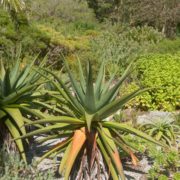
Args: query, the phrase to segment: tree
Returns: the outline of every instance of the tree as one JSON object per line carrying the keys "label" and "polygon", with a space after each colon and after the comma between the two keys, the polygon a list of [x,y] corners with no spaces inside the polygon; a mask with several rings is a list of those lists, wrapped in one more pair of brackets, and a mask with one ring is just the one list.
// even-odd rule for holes
{"label": "tree", "polygon": [[176,30],[180,23],[180,1],[178,0],[157,0],[159,1],[151,0],[116,0],[109,1],[107,0],[87,0],[88,3],[90,8],[93,8],[97,18],[101,21],[102,21],[107,18],[113,23],[115,22],[128,24],[132,26],[141,26],[146,25],[151,26],[157,29],[162,32],[168,37],[173,37],[176,31]]}
{"label": "tree", "polygon": [[173,37],[176,31],[177,26],[180,22],[180,14],[178,10],[180,9],[180,1],[178,0],[161,0],[157,1],[151,0],[136,0],[128,4],[126,4],[126,10],[130,9],[129,10],[129,14],[128,20],[129,18],[129,23],[134,26],[141,26],[145,24],[153,27],[164,33],[167,37]]}

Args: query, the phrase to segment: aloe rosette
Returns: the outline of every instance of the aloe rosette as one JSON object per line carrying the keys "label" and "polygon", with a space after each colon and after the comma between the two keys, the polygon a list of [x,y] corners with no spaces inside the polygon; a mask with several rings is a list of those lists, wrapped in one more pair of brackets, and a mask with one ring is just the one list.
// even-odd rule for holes
{"label": "aloe rosette", "polygon": [[[106,120],[107,118],[114,114],[126,104],[130,100],[134,97],[143,92],[147,89],[140,89],[128,95],[121,97],[118,96],[119,89],[131,71],[132,64],[130,65],[118,81],[112,86],[112,82],[114,82],[114,74],[107,82],[105,78],[105,65],[102,63],[97,76],[96,81],[93,81],[93,75],[91,63],[88,63],[86,71],[86,76],[84,76],[83,69],[81,64],[78,60],[79,68],[79,73],[80,81],[75,80],[74,76],[65,60],[65,65],[69,78],[70,86],[66,84],[55,74],[48,70],[44,70],[54,77],[55,81],[51,81],[51,82],[58,92],[56,94],[49,92],[49,96],[56,100],[56,107],[53,107],[55,111],[64,113],[64,115],[51,116],[28,124],[48,124],[46,127],[36,130],[20,138],[23,138],[39,134],[47,134],[47,136],[39,141],[42,142],[52,139],[63,138],[63,140],[56,144],[41,157],[40,161],[48,157],[52,157],[64,152],[59,168],[59,173],[63,175],[67,180],[71,174],[72,169],[75,164],[76,159],[80,156],[82,151],[86,150],[88,158],[90,173],[93,166],[97,161],[97,151],[100,151],[107,165],[113,179],[117,180],[120,178],[123,180],[125,179],[123,168],[119,152],[120,149],[126,152],[132,159],[133,164],[137,166],[138,160],[134,153],[134,152],[124,138],[121,132],[129,133],[154,143],[161,145],[161,144],[146,134],[124,123],[120,123]],[[49,107],[45,102],[44,105],[47,109]],[[56,132],[53,134],[49,135],[49,132]]]}
{"label": "aloe rosette", "polygon": [[[20,58],[17,58],[16,62],[11,67],[5,68],[5,67],[1,59],[0,64],[0,123],[3,123],[8,130],[12,137],[14,139],[22,135],[26,135],[26,131],[24,123],[31,121],[27,119],[27,114],[37,116],[42,118],[41,113],[36,110],[31,109],[32,101],[37,97],[34,94],[39,86],[39,85],[43,84],[46,80],[42,80],[42,76],[40,76],[38,72],[34,69],[33,65],[36,59],[30,64],[23,67],[20,61]],[[24,146],[24,142],[26,142],[21,139],[15,140],[15,141],[15,142],[20,153],[25,162],[26,160]],[[40,66],[40,67],[44,66],[44,60]],[[25,114],[22,113],[25,112]]]}

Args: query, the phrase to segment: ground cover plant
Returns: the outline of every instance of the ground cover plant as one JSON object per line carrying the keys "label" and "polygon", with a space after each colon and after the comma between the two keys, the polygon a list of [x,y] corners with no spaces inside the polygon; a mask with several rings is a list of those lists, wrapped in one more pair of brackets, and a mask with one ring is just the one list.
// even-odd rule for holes
{"label": "ground cover plant", "polygon": [[155,87],[155,89],[149,91],[138,97],[128,105],[131,107],[134,107],[139,108],[143,110],[162,110],[171,111],[178,110],[179,108],[179,99],[180,95],[179,92],[180,84],[179,79],[180,75],[178,69],[180,65],[179,53],[173,55],[169,54],[152,54],[142,57],[139,59],[139,63],[136,70],[137,74],[136,76],[134,75],[135,79],[133,82],[128,84],[126,88],[128,93],[128,91],[130,92],[136,89],[140,86],[151,87]]}
{"label": "ground cover plant", "polygon": [[54,173],[52,170],[42,171],[41,171],[37,169],[37,165],[34,161],[32,164],[27,164],[20,158],[19,154],[15,152],[13,154],[11,151],[10,155],[7,151],[8,150],[4,148],[0,150],[0,179],[3,180],[10,180],[14,179],[23,180],[33,180],[31,179],[40,180],[45,180],[43,179],[52,180],[54,177]]}
{"label": "ground cover plant", "polygon": [[157,150],[159,149],[154,148],[150,147],[152,148],[149,148],[149,155],[152,159],[153,161],[153,165],[149,171],[149,175],[148,173],[149,178],[155,180],[153,179],[158,179],[158,180],[162,178],[162,179],[164,178],[165,180],[171,177],[174,179],[176,179],[179,175],[178,168],[179,170],[180,164],[180,160],[179,156],[178,151],[177,149],[173,148],[169,151],[165,151],[161,149]]}
{"label": "ground cover plant", "polygon": [[[140,89],[125,96],[117,99],[117,93],[119,88],[130,73],[131,64],[122,76],[112,88],[111,83],[115,77],[112,76],[108,83],[105,80],[105,68],[103,63],[98,74],[94,86],[92,67],[90,63],[88,63],[86,71],[86,76],[83,75],[83,69],[79,61],[79,70],[81,79],[80,82],[76,81],[66,61],[64,61],[69,78],[71,90],[69,88],[60,78],[50,71],[46,70],[45,71],[51,74],[55,78],[56,82],[52,81],[53,86],[58,90],[55,96],[49,91],[49,96],[56,100],[57,105],[54,111],[59,108],[58,112],[62,111],[67,115],[61,116],[51,116],[28,124],[30,125],[51,123],[49,125],[29,133],[20,138],[23,138],[39,134],[56,131],[55,135],[47,136],[42,142],[50,139],[66,137],[62,142],[56,144],[47,152],[42,156],[41,160],[52,155],[56,155],[64,151],[64,154],[59,167],[59,173],[63,175],[68,180],[73,167],[79,154],[86,151],[89,167],[89,172],[91,173],[93,166],[98,163],[98,150],[102,153],[109,170],[113,179],[120,179],[118,178],[125,179],[123,168],[120,156],[119,157],[118,147],[127,153],[132,159],[133,164],[137,166],[138,160],[133,151],[124,140],[120,133],[124,132],[129,133],[154,143],[161,145],[163,145],[144,133],[125,124],[105,120],[118,110],[122,108],[129,100],[147,89]],[[44,104],[45,108],[49,106]]]}
{"label": "ground cover plant", "polygon": [[[142,153],[140,154],[146,154],[149,160],[148,163],[152,165],[151,166],[149,170],[148,169],[147,179],[154,180],[160,180],[164,178],[165,180],[170,178],[174,179],[178,179],[179,175],[179,171],[178,170],[180,166],[180,159],[178,149],[180,147],[178,147],[174,145],[170,148],[162,148],[158,147],[155,145],[146,141],[146,142],[139,138],[134,136],[135,137],[131,137],[131,135],[127,135],[124,137],[127,141],[131,142],[131,145],[140,152]],[[179,141],[179,137],[176,137],[176,141],[178,142]]]}

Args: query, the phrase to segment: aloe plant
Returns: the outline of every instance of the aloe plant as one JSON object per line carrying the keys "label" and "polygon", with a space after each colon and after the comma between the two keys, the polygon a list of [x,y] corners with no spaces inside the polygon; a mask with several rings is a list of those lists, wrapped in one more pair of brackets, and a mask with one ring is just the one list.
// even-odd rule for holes
{"label": "aloe plant", "polygon": [[[24,122],[29,122],[25,114],[24,116],[22,112],[26,111],[26,114],[32,115],[33,113],[36,117],[37,116],[41,114],[37,111],[33,110],[30,107],[33,100],[36,96],[33,95],[36,90],[44,81],[44,79],[42,83],[42,76],[40,76],[38,72],[33,69],[33,65],[35,60],[30,64],[23,67],[20,61],[20,58],[17,58],[17,60],[13,66],[5,68],[4,64],[3,63],[1,59],[0,62],[0,123],[3,127],[5,126],[11,135],[13,139],[26,134],[26,130],[24,126]],[[24,143],[20,138],[19,140],[15,140],[15,142],[21,155],[24,160],[25,162],[26,160],[25,152],[23,144]],[[44,61],[43,63],[39,66],[43,66]],[[2,139],[3,142],[6,139]],[[26,142],[28,142],[27,139]],[[42,117],[44,116],[39,116]]]}
{"label": "aloe plant", "polygon": [[155,139],[159,141],[161,141],[165,143],[169,146],[173,145],[172,144],[172,143],[176,143],[176,137],[179,133],[180,128],[179,127],[179,126],[175,124],[175,120],[172,116],[168,115],[164,116],[166,117],[151,117],[151,119],[147,119],[139,128],[143,131],[150,135],[151,136]]}
{"label": "aloe plant", "polygon": [[[77,159],[82,154],[80,153],[86,150],[90,173],[95,163],[98,163],[98,152],[100,151],[107,165],[113,179],[118,180],[119,176],[123,180],[125,179],[123,168],[119,152],[120,149],[126,152],[132,159],[133,164],[137,166],[138,160],[134,153],[134,152],[128,144],[123,138],[121,132],[126,132],[142,138],[149,141],[160,145],[161,144],[151,137],[140,131],[135,129],[124,123],[120,123],[106,120],[106,119],[123,107],[129,100],[146,90],[147,89],[140,89],[124,97],[118,97],[118,92],[120,87],[131,71],[131,64],[127,69],[120,79],[113,85],[114,80],[114,76],[111,77],[109,81],[106,82],[105,71],[105,64],[101,65],[96,81],[93,81],[93,76],[92,67],[90,63],[87,64],[86,76],[84,76],[82,65],[79,61],[79,72],[80,82],[75,79],[66,61],[65,62],[65,66],[69,77],[70,87],[65,84],[57,75],[50,71],[46,70],[45,71],[51,74],[56,80],[51,82],[58,92],[56,94],[49,92],[49,94],[56,102],[56,107],[50,107],[59,113],[63,112],[65,115],[52,116],[29,123],[29,125],[42,124],[49,124],[49,125],[29,133],[21,138],[25,138],[34,135],[47,133],[47,136],[39,141],[42,142],[52,139],[61,138],[65,138],[64,140],[56,144],[48,151],[43,155],[40,161],[48,157],[57,155],[64,152],[59,168],[59,173],[65,177],[65,180],[68,180]],[[44,107],[49,108],[49,106],[44,102]],[[54,134],[48,135],[49,132],[57,132]]]}

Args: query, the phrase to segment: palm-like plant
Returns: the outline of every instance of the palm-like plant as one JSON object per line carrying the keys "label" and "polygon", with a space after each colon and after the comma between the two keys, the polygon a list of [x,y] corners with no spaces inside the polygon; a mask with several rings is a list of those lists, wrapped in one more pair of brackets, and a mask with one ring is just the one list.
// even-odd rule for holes
{"label": "palm-like plant", "polygon": [[165,143],[170,146],[171,146],[172,142],[175,143],[177,133],[179,132],[179,126],[175,124],[175,120],[171,117],[167,115],[163,118],[161,117],[153,118],[149,119],[140,126],[140,129],[145,132],[146,132],[155,139],[159,141],[161,141]]}
{"label": "palm-like plant", "polygon": [[[52,81],[54,88],[55,86],[59,95],[48,93],[52,98],[56,100],[57,106],[53,109],[58,112],[62,112],[66,114],[62,116],[53,116],[30,123],[31,124],[37,124],[50,123],[49,125],[29,133],[21,138],[54,131],[56,133],[48,136],[40,141],[43,142],[50,139],[66,137],[62,142],[58,143],[52,148],[44,154],[41,160],[52,155],[56,155],[64,152],[59,168],[59,173],[65,176],[65,180],[69,179],[70,174],[77,158],[77,156],[81,154],[80,152],[86,151],[89,167],[89,173],[96,162],[97,164],[98,162],[97,154],[100,149],[100,151],[105,160],[113,179],[118,180],[120,175],[120,179],[125,179],[121,160],[118,149],[119,148],[126,152],[132,159],[133,164],[137,164],[137,159],[127,142],[123,138],[121,132],[125,132],[130,133],[145,139],[154,143],[160,144],[149,136],[123,123],[119,123],[111,121],[107,121],[107,118],[123,107],[123,105],[131,99],[146,90],[138,90],[126,96],[119,98],[118,97],[117,93],[121,85],[130,72],[130,66],[118,81],[112,86],[114,75],[107,83],[105,77],[105,67],[103,63],[100,69],[96,80],[94,84],[93,77],[92,68],[90,63],[88,62],[86,80],[81,65],[79,61],[80,82],[76,81],[67,63],[65,61],[65,66],[69,76],[71,87],[70,89],[60,78],[50,71],[46,70],[48,72],[54,77],[56,81]],[[49,106],[44,103],[45,107],[49,108]]]}
{"label": "palm-like plant", "polygon": [[13,10],[17,12],[18,12],[22,11],[25,7],[25,3],[24,0],[0,0],[0,4],[2,4],[5,8],[9,10]]}
{"label": "palm-like plant", "polygon": [[[32,96],[34,92],[42,82],[43,81],[39,81],[42,77],[34,70],[33,69],[33,65],[34,61],[30,64],[24,67],[21,67],[20,58],[16,61],[16,62],[13,67],[5,68],[1,59],[0,64],[0,124],[2,124],[6,127],[13,138],[17,138],[18,136],[25,135],[26,131],[24,126],[24,122],[28,121],[22,113],[22,111],[26,111],[30,114],[38,115],[38,112],[31,110],[29,106],[30,106],[32,101],[35,97],[36,96]],[[24,151],[23,141],[19,139],[15,141],[16,144],[21,154],[23,159],[26,161],[26,159]],[[4,141],[4,139],[1,140]],[[1,131],[2,132],[3,128]]]}

